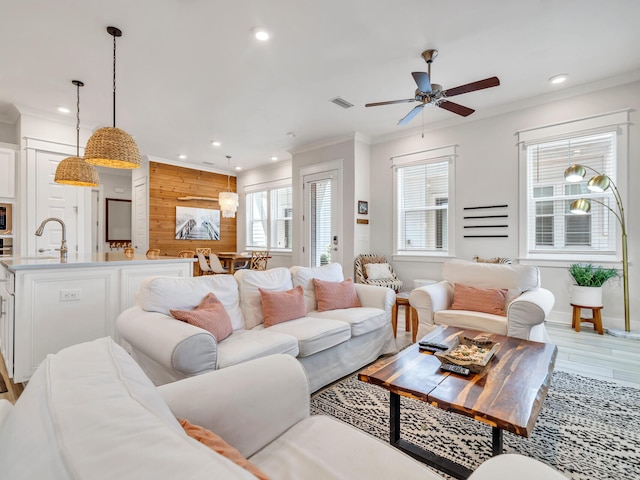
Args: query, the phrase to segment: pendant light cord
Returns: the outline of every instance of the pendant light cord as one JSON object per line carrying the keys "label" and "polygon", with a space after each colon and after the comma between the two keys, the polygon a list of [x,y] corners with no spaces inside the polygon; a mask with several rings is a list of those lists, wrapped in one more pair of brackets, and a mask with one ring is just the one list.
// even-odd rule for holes
{"label": "pendant light cord", "polygon": [[79,83],[76,83],[77,89],[77,113],[76,117],[77,121],[76,126],[76,157],[80,157],[79,152],[79,148],[80,126],[80,90],[81,82],[77,82]]}
{"label": "pendant light cord", "polygon": [[228,163],[228,169],[227,167],[228,175],[228,191],[231,192],[230,187],[230,156],[226,156]]}
{"label": "pendant light cord", "polygon": [[116,34],[113,37],[113,127],[116,128]]}

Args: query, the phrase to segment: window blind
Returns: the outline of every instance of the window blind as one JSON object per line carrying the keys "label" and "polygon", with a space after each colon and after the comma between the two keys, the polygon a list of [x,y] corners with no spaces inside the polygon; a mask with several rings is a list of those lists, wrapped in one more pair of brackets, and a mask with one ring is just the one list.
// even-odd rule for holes
{"label": "window blind", "polygon": [[[615,182],[616,174],[616,132],[613,126],[610,131],[530,144],[526,145],[527,171],[527,237],[529,253],[548,253],[587,252],[609,254],[615,251],[616,238],[615,231],[615,217],[611,218],[607,206],[616,209],[615,201],[610,189],[602,193],[593,193],[587,189],[587,181],[598,172],[607,175]],[[585,179],[577,183],[569,183],[564,178],[564,169],[573,164],[578,164],[588,167]],[[580,198],[591,200],[591,212],[586,215],[571,214],[569,206],[572,202]]]}
{"label": "window blind", "polygon": [[396,166],[397,244],[398,252],[422,251],[427,252],[447,252],[448,246],[449,157],[405,165]]}

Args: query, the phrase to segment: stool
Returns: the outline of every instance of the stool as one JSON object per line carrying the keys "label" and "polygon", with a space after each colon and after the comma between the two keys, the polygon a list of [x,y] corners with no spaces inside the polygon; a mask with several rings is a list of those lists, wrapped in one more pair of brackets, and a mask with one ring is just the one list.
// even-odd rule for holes
{"label": "stool", "polygon": [[397,334],[398,310],[400,306],[405,306],[405,330],[407,331],[411,330],[412,334],[412,341],[415,343],[417,335],[417,328],[418,318],[417,313],[414,308],[411,307],[409,301],[409,296],[410,292],[399,292],[396,296],[396,301],[392,310],[392,327],[395,338]]}
{"label": "stool", "polygon": [[[586,306],[582,306],[573,304],[569,304],[573,307],[572,322],[572,328],[575,328],[575,332],[580,332],[580,322],[589,322],[594,324],[594,329],[598,334],[603,335],[603,331],[601,315],[602,306],[598,307]],[[592,318],[587,318],[581,317],[581,309],[590,309],[592,312]]]}

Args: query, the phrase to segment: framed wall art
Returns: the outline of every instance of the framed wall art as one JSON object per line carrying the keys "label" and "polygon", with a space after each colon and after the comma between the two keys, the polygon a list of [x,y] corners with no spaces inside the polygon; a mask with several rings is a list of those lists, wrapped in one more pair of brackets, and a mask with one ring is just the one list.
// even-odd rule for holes
{"label": "framed wall art", "polygon": [[220,240],[220,210],[176,206],[176,216],[175,239],[180,240]]}

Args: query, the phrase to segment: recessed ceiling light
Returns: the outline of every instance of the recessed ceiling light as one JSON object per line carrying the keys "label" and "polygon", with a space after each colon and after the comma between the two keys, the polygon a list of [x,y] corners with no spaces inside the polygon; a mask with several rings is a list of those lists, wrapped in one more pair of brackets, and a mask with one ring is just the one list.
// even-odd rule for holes
{"label": "recessed ceiling light", "polygon": [[216,147],[220,147],[221,146],[221,142],[219,141],[213,141],[211,142],[212,146]]}
{"label": "recessed ceiling light", "polygon": [[560,84],[564,82],[568,79],[568,74],[558,74],[549,78],[549,82],[553,84]]}
{"label": "recessed ceiling light", "polygon": [[58,112],[67,114],[70,113],[70,109],[67,107],[62,106],[58,106],[57,108]]}
{"label": "recessed ceiling light", "polygon": [[183,154],[179,154],[178,157],[179,159],[183,160],[187,159],[187,155]]}
{"label": "recessed ceiling light", "polygon": [[241,171],[242,169],[242,167],[240,166],[236,166],[235,169],[237,171]]}
{"label": "recessed ceiling light", "polygon": [[263,27],[255,27],[253,30],[253,34],[256,39],[263,42],[269,40],[271,36],[270,32],[265,28]]}
{"label": "recessed ceiling light", "polygon": [[291,131],[290,131],[286,133],[286,135],[292,138],[296,137],[296,136],[295,132]]}
{"label": "recessed ceiling light", "polygon": [[272,161],[277,161],[278,159],[278,157],[276,156],[271,156],[270,159]]}

